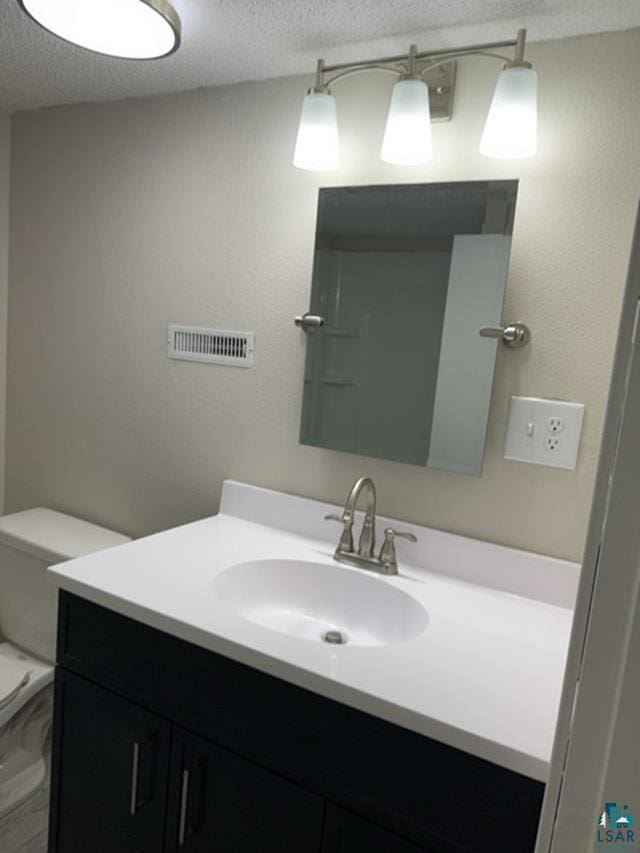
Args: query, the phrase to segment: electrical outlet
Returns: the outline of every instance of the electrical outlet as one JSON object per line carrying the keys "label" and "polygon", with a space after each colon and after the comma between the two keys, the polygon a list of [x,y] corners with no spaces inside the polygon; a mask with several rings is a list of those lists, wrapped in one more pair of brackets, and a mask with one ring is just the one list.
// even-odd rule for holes
{"label": "electrical outlet", "polygon": [[505,442],[504,456],[506,459],[568,469],[575,469],[580,441],[584,412],[584,404],[528,397],[511,397]]}
{"label": "electrical outlet", "polygon": [[560,416],[550,416],[547,420],[547,430],[553,434],[557,434],[563,431],[565,424],[564,419]]}
{"label": "electrical outlet", "polygon": [[561,445],[560,439],[554,435],[546,436],[543,442],[543,446],[548,452],[552,453],[556,453],[560,449]]}

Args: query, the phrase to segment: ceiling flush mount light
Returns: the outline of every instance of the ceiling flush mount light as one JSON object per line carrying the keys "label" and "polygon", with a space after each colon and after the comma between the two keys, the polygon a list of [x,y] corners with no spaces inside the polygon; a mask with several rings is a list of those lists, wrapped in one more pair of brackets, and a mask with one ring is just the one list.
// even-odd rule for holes
{"label": "ceiling flush mount light", "polygon": [[[365,71],[384,71],[394,74],[398,80],[393,88],[380,157],[383,161],[398,165],[414,166],[428,162],[432,157],[431,121],[447,121],[451,117],[457,59],[466,56],[479,56],[502,60],[505,64],[499,76],[480,144],[480,152],[487,156],[502,159],[513,159],[531,156],[536,152],[537,120],[537,75],[524,57],[526,30],[520,29],[515,39],[445,50],[421,52],[412,44],[408,54],[330,65],[318,60],[315,85],[305,96],[293,164],[304,169],[333,169],[339,167],[339,143],[334,100],[329,87],[346,76]],[[514,48],[513,59],[495,51],[505,48]]]}
{"label": "ceiling flush mount light", "polygon": [[44,29],[69,42],[94,52],[120,58],[139,59],[152,59],[164,57],[176,51],[179,47],[181,35],[181,22],[178,14],[168,0],[17,0],[25,12]]}

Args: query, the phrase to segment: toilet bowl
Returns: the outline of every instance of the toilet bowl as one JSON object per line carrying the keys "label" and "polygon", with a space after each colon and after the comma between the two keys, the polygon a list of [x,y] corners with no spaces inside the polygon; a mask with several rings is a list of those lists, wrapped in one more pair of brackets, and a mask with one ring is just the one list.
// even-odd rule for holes
{"label": "toilet bowl", "polygon": [[46,570],[50,565],[128,542],[128,537],[49,509],[38,508],[0,518],[0,849],[5,853],[21,850],[46,851],[53,688],[57,610],[57,589],[47,581]]}

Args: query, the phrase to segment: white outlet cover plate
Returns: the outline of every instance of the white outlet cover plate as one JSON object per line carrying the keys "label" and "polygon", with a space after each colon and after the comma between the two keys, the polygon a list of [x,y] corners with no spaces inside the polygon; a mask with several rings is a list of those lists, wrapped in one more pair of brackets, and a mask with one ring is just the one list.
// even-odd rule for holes
{"label": "white outlet cover plate", "polygon": [[[509,413],[505,441],[504,458],[511,460],[574,470],[576,465],[584,414],[584,404],[531,397],[520,397],[512,396],[510,402]],[[563,426],[559,431],[552,428],[550,418],[561,418]],[[553,445],[553,449],[549,449],[549,444]],[[548,442],[549,437],[555,440]]]}

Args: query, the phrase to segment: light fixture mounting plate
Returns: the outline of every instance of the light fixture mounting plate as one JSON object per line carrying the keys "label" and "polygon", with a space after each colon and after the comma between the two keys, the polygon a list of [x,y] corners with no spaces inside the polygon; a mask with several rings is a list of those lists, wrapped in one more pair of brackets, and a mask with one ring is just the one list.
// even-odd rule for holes
{"label": "light fixture mounting plate", "polygon": [[453,60],[425,71],[421,75],[429,89],[429,98],[432,121],[442,122],[450,120],[452,116],[457,63]]}

